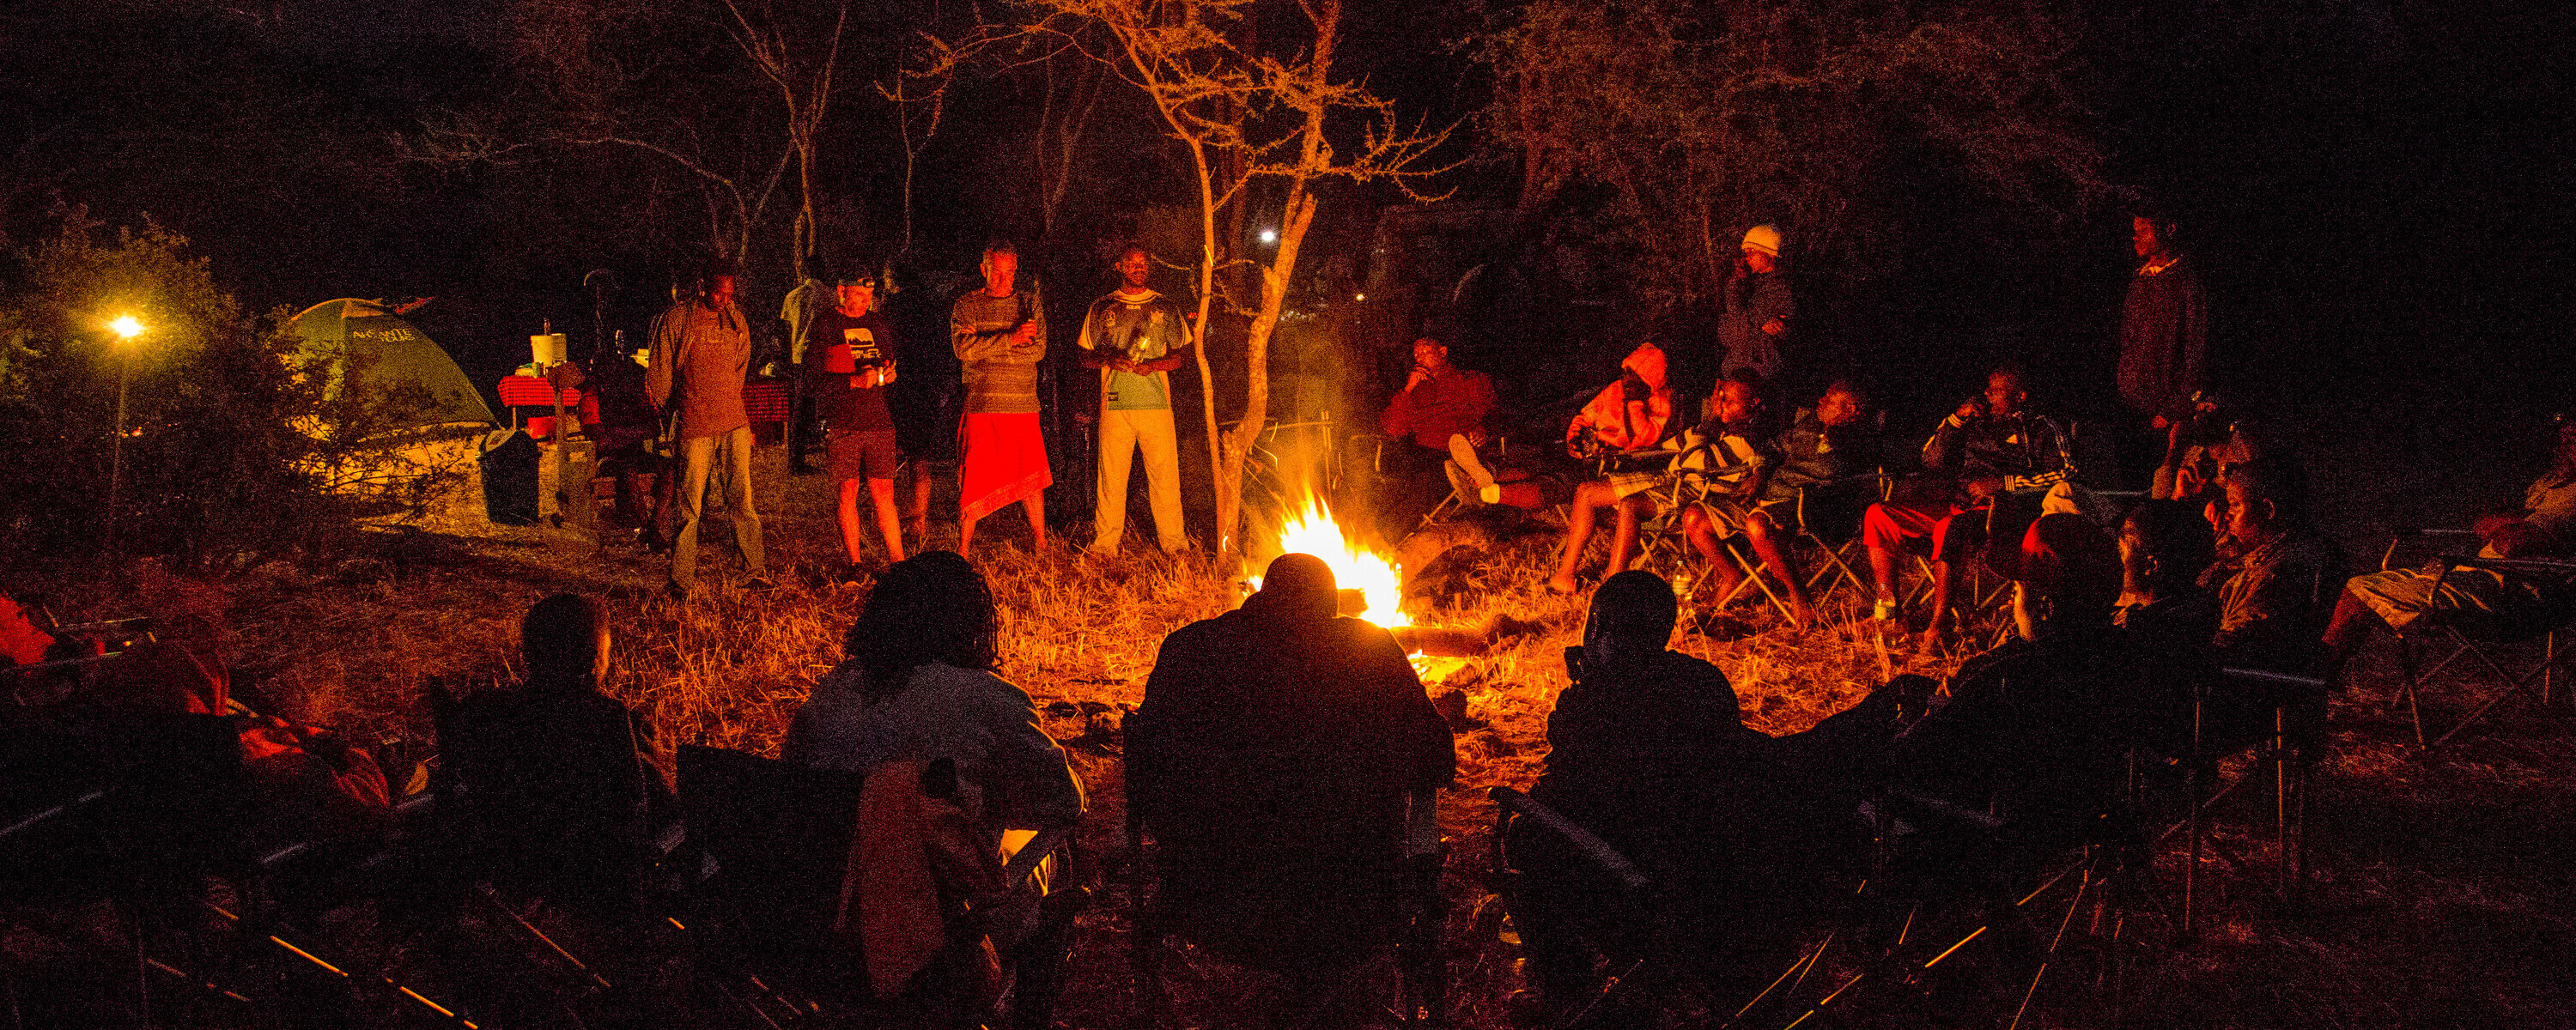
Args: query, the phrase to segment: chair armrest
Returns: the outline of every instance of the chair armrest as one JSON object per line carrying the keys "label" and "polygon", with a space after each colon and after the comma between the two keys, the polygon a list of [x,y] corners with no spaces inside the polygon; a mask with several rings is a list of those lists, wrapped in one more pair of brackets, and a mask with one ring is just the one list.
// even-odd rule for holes
{"label": "chair armrest", "polygon": [[1499,786],[1489,789],[1489,795],[1499,806],[1520,816],[1534,820],[1572,845],[1578,853],[1615,877],[1628,890],[1641,891],[1651,886],[1652,880],[1623,855],[1592,833],[1545,805],[1512,788]]}
{"label": "chair armrest", "polygon": [[2576,575],[2576,562],[2552,559],[2525,559],[2491,558],[2475,555],[2445,554],[2440,556],[2440,560],[2453,567],[2477,568],[2498,571],[2569,575]]}

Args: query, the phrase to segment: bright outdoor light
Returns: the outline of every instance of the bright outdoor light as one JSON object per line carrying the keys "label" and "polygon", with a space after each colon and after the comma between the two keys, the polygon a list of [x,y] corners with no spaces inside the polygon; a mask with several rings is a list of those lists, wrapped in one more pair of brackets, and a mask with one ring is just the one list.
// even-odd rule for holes
{"label": "bright outdoor light", "polygon": [[108,327],[123,339],[130,340],[139,335],[144,329],[141,323],[130,315],[123,315],[108,323]]}
{"label": "bright outdoor light", "polygon": [[1260,231],[1259,237],[1262,243],[1269,244],[1276,243],[1279,235],[1275,229],[1266,228]]}

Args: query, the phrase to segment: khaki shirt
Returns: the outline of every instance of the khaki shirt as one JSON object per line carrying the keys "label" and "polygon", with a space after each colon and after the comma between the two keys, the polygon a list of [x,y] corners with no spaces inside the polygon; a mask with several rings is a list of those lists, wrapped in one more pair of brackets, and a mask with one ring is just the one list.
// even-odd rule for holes
{"label": "khaki shirt", "polygon": [[746,323],[739,309],[730,303],[718,309],[693,300],[673,307],[655,322],[647,375],[647,394],[657,411],[669,410],[676,402],[680,415],[680,437],[684,439],[718,435],[749,425],[742,395],[752,351]]}

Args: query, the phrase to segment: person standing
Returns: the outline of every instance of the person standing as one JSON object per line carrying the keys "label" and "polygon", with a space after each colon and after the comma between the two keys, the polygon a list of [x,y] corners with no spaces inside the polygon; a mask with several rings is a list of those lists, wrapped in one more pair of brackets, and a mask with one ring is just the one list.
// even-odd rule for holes
{"label": "person standing", "polygon": [[2158,430],[2190,416],[2195,397],[2204,387],[2207,322],[2207,305],[2195,265],[2176,249],[2172,220],[2142,215],[2133,217],[2133,251],[2141,261],[2125,296],[2120,330],[2117,390],[2124,404]]}
{"label": "person standing", "polygon": [[888,563],[904,561],[905,551],[894,498],[894,481],[901,460],[885,388],[897,379],[898,365],[891,322],[872,309],[878,278],[856,265],[838,275],[834,286],[837,305],[814,313],[799,347],[804,355],[802,382],[825,436],[826,464],[838,488],[837,521],[853,578],[862,558],[862,530],[856,501],[862,485],[870,495]]}
{"label": "person standing", "polygon": [[1721,347],[1720,378],[1750,368],[1766,383],[1776,383],[1787,367],[1786,351],[1796,310],[1790,286],[1780,266],[1781,233],[1772,225],[1753,226],[1742,238],[1739,257],[1722,292],[1723,304],[1717,334]]}
{"label": "person standing", "polygon": [[[825,280],[800,272],[800,283],[785,296],[778,318],[786,324],[790,364],[801,371],[806,365],[808,350],[806,345],[814,318],[835,302],[834,287]],[[803,377],[800,373],[785,434],[789,453],[790,475],[804,475],[819,471],[807,459],[815,437],[819,434],[814,398],[805,393]]]}
{"label": "person standing", "polygon": [[760,523],[753,496],[751,465],[753,439],[742,391],[752,356],[747,323],[735,302],[736,280],[728,265],[707,269],[697,294],[678,303],[655,324],[648,370],[647,393],[658,415],[676,410],[683,472],[676,496],[681,522],[674,540],[668,592],[683,600],[693,589],[703,498],[711,471],[722,462],[734,500],[733,531],[753,589],[768,589]]}
{"label": "person standing", "polygon": [[1093,554],[1114,554],[1123,537],[1129,476],[1136,452],[1142,451],[1158,543],[1167,554],[1187,548],[1179,486],[1176,428],[1170,406],[1170,373],[1189,362],[1194,341],[1181,307],[1149,287],[1150,255],[1141,245],[1123,250],[1116,266],[1123,285],[1090,305],[1078,338],[1084,367],[1100,370],[1099,417],[1100,438]]}
{"label": "person standing", "polygon": [[1046,353],[1046,334],[1041,303],[1035,291],[1015,288],[1018,254],[1013,243],[998,240],[985,248],[980,267],[986,286],[961,297],[952,308],[950,327],[952,346],[961,364],[966,396],[960,431],[959,554],[968,553],[976,523],[983,517],[1017,502],[1023,506],[1031,524],[1035,548],[1047,543],[1042,491],[1052,484],[1039,417],[1038,368]]}

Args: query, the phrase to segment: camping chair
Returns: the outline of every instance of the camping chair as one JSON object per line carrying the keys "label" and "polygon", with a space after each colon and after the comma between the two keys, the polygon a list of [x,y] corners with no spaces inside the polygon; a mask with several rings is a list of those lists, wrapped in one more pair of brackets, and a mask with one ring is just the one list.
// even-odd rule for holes
{"label": "camping chair", "polygon": [[[1708,497],[1712,480],[1748,470],[1742,466],[1715,465],[1718,456],[1713,442],[1704,440],[1678,451],[1656,448],[1622,452],[1602,458],[1600,471],[1604,477],[1625,467],[1633,469],[1641,462],[1662,460],[1667,466],[1659,481],[1643,493],[1657,509],[1641,519],[1638,537],[1639,554],[1632,567],[1661,570],[1668,581],[1683,585],[1678,598],[1685,607],[1693,604],[1707,578],[1684,572],[1696,555],[1681,527],[1685,513]],[[1732,562],[1740,575],[1734,587],[1712,603],[1720,611],[1750,588],[1758,589],[1783,618],[1791,618],[1791,607],[1760,577],[1761,563],[1738,533],[1719,541],[1723,559]]]}
{"label": "camping chair", "polygon": [[[1390,873],[1397,911],[1384,928],[1391,932],[1399,995],[1397,1014],[1403,1024],[1447,1026],[1446,957],[1441,940],[1448,910],[1439,883],[1445,863],[1445,847],[1439,833],[1436,798],[1427,792],[1406,794],[1402,858]],[[1167,892],[1162,876],[1176,870],[1169,864],[1146,874],[1156,886],[1136,904],[1129,941],[1129,966],[1143,995],[1142,1014],[1156,1026],[1173,1027],[1183,1025],[1166,982],[1167,937],[1190,938],[1191,913]],[[1348,977],[1306,999],[1302,1018],[1276,1021],[1299,1027],[1331,1011],[1361,985],[1356,977]],[[1151,833],[1138,803],[1131,799],[1124,829],[1125,840],[1138,847]],[[1157,863],[1170,863],[1174,856],[1157,841]],[[1134,735],[1143,716],[1130,714],[1127,729]],[[1364,959],[1348,968],[1353,974],[1366,968]],[[1044,1030],[1042,1023],[1026,1030]]]}
{"label": "camping chair", "polygon": [[1844,497],[1886,499],[1893,480],[1884,470],[1800,487],[1789,511],[1793,519],[1794,541],[1811,545],[1821,557],[1804,583],[1813,602],[1821,606],[1833,592],[1847,584],[1866,600],[1872,588],[1870,581],[1852,566],[1856,553],[1863,547],[1858,529],[1867,501],[1848,505],[1841,502]]}
{"label": "camping chair", "polygon": [[[700,865],[693,891],[702,908],[689,931],[740,966],[746,1003],[799,1019],[835,997],[847,997],[837,983],[850,971],[835,961],[830,941],[857,829],[863,775],[816,769],[727,749],[686,745],[679,749],[679,805]],[[1009,1026],[1042,1028],[1050,1017],[1074,918],[1088,899],[1087,888],[1054,890],[1040,906],[1037,929],[1001,956],[1009,982]],[[1024,848],[1027,862],[1059,853],[1071,843],[1066,835],[1041,834]]]}
{"label": "camping chair", "polygon": [[[2199,869],[2204,846],[2241,874],[2259,876],[2252,864],[2210,833],[2209,811],[2238,788],[2269,774],[2272,781],[2272,837],[2276,852],[2270,888],[2284,903],[2293,900],[2306,875],[2304,840],[2310,800],[2310,778],[2315,758],[2306,739],[2291,727],[2298,694],[2322,698],[2325,679],[2261,669],[2220,668],[2215,679],[2193,683],[2190,748],[2185,760],[2184,821],[2166,827],[2158,837],[2159,843],[2178,831],[2188,834],[2181,903],[2181,931],[2187,939],[2195,931]],[[2268,707],[2268,731],[2238,743],[2214,737],[2210,723],[2213,689],[2222,682],[2274,696]],[[2234,782],[2219,783],[2216,776],[2219,759],[2251,748],[2256,762]]]}
{"label": "camping chair", "polygon": [[[2439,555],[2432,596],[2440,597],[2445,579],[2455,574],[2491,573],[2538,585],[2537,604],[2505,606],[2497,611],[2431,609],[2397,632],[2402,681],[2390,701],[2405,700],[2420,750],[2435,749],[2480,720],[2510,696],[2523,695],[2545,708],[2550,704],[2555,671],[2566,656],[2556,645],[2560,635],[2576,622],[2576,562],[2526,559],[2500,559],[2448,553]],[[2463,658],[2475,659],[2502,686],[2476,705],[2451,728],[2428,742],[2420,698],[2423,687]],[[2502,650],[2536,641],[2540,644],[2539,660],[2518,672],[2509,670],[2501,659]],[[2445,640],[2452,646],[2441,659],[2419,670],[2415,641],[2426,636]],[[2401,538],[2475,536],[2464,531],[2416,530],[2397,533],[2383,557],[2382,570],[2390,569]]]}
{"label": "camping chair", "polygon": [[[1497,808],[1490,838],[1490,867],[1507,912],[1526,913],[1525,874],[1516,864],[1510,843],[1516,824],[1526,822],[1559,841],[1609,888],[1621,925],[1613,935],[1627,941],[1652,940],[1654,880],[1626,857],[1594,834],[1540,802],[1513,788],[1498,786],[1487,791]],[[1608,1004],[1635,997],[1645,979],[1639,975],[1659,957],[1642,954],[1613,955],[1611,974],[1595,994],[1570,1008],[1549,1030],[1572,1030]]]}

